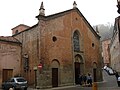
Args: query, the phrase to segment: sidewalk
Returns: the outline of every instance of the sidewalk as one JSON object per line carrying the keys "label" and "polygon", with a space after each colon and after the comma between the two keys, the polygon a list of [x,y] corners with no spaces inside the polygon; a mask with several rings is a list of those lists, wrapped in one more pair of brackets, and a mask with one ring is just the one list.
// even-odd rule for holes
{"label": "sidewalk", "polygon": [[74,85],[72,86],[64,86],[51,88],[45,89],[40,89],[30,88],[29,86],[28,90],[58,90],[62,89],[71,88],[78,86],[79,85]]}
{"label": "sidewalk", "polygon": [[[88,89],[89,88],[89,90],[91,90],[92,90],[92,87],[88,87],[82,86],[78,85],[75,85],[71,86],[65,86],[52,88],[44,89],[40,89],[28,88],[28,90],[84,90],[88,90]],[[120,90],[120,86],[119,88],[116,84],[115,86],[111,84],[115,84],[116,83],[112,82],[110,84],[106,81],[101,81],[103,82],[97,82],[97,89],[100,90]],[[72,88],[73,88],[74,89],[72,89]],[[78,88],[79,88],[80,89],[78,89]]]}

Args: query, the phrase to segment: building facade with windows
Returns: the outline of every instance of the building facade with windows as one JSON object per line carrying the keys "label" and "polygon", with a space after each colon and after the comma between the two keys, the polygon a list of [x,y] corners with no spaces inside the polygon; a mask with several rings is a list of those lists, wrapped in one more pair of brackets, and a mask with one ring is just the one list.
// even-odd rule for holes
{"label": "building facade with windows", "polygon": [[[22,64],[22,72],[23,76],[25,76],[29,82],[29,84],[34,84],[40,88],[52,87],[56,87],[60,86],[78,84],[78,78],[79,74],[85,74],[90,73],[97,76],[97,81],[101,81],[102,80],[101,69],[101,58],[100,41],[100,37],[95,31],[76,6],[76,4],[74,1],[73,8],[74,9],[72,9],[54,14],[53,15],[45,16],[44,7],[42,2],[41,4],[40,11],[38,16],[35,17],[38,19],[38,23],[35,25],[19,33],[13,35],[13,37],[18,39],[22,44],[22,56],[27,55],[28,65],[27,69],[25,63],[24,63],[26,59],[24,57],[21,61],[25,64]],[[95,64],[97,73],[93,74],[93,69],[94,64]],[[42,65],[41,68],[37,68],[40,63]],[[16,28],[13,29],[16,30]],[[37,69],[37,71],[34,70]]]}
{"label": "building facade with windows", "polygon": [[97,81],[102,81],[101,65],[102,65],[101,61],[102,59],[101,55],[100,42],[100,36],[96,33],[92,27],[83,15],[76,6],[77,5],[74,1],[73,7],[72,9],[57,13],[52,15],[46,16],[45,15],[45,11],[44,6],[42,1],[39,11],[39,15],[35,17],[38,19],[38,23],[35,25],[21,31],[19,30],[19,26],[12,29],[13,33],[12,37],[16,38],[20,42],[22,46],[21,57],[21,75],[27,79],[29,84],[29,85],[33,85],[38,88],[42,88],[57,87],[61,86],[78,84],[78,80],[79,74],[86,74],[90,73],[95,77]]}

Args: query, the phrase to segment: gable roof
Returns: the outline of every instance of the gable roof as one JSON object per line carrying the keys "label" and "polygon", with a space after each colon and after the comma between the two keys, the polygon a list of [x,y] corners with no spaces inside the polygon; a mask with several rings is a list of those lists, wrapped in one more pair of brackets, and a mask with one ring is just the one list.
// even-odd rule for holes
{"label": "gable roof", "polygon": [[40,16],[40,19],[44,20],[48,20],[56,18],[62,16],[71,12],[77,12],[83,19],[86,24],[90,29],[95,36],[99,39],[100,39],[100,37],[93,28],[87,20],[83,15],[78,8],[75,8],[71,9],[61,12],[54,14],[46,16],[39,15],[35,17],[39,19]]}
{"label": "gable roof", "polygon": [[[21,33],[26,32],[24,31],[28,31],[38,26],[38,23],[30,27],[29,28],[17,33],[17,34],[12,35],[12,36],[16,36],[20,34]],[[19,25],[18,24],[18,26],[19,26]]]}
{"label": "gable roof", "polygon": [[15,27],[10,30],[12,30],[20,26],[23,26],[29,28],[31,27],[24,24],[20,24]]}
{"label": "gable roof", "polygon": [[[45,16],[39,14],[39,15],[35,17],[39,19],[38,20],[40,19],[45,20],[49,20],[62,16],[72,12],[77,12],[83,19],[86,24],[90,29],[93,34],[99,39],[100,39],[100,37],[93,28],[83,15],[78,8],[72,8],[74,9],[70,9],[62,12],[56,13],[51,15]],[[32,28],[33,28],[39,24],[37,24],[33,26],[28,28],[28,29],[25,30],[17,34],[17,35],[23,32],[30,30]],[[16,27],[17,27],[17,26],[16,25]],[[13,34],[13,36],[14,36],[14,35]]]}

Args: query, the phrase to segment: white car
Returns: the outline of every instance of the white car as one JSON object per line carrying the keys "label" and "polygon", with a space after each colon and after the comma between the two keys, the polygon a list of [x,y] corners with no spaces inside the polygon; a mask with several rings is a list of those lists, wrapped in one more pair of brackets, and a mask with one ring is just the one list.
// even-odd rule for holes
{"label": "white car", "polygon": [[108,72],[108,74],[113,75],[115,74],[112,68],[108,67],[109,66],[104,66],[104,68],[102,68]]}
{"label": "white car", "polygon": [[118,81],[120,81],[120,77],[118,77]]}

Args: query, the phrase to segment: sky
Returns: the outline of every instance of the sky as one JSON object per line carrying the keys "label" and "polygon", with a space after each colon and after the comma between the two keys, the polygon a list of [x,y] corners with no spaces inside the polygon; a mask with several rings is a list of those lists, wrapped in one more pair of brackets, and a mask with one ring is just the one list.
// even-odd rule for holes
{"label": "sky", "polygon": [[114,24],[115,17],[116,18],[119,14],[117,12],[117,6],[116,8],[117,2],[117,0],[1,0],[0,1],[0,36],[10,36],[12,35],[12,31],[11,29],[20,24],[24,24],[29,26],[33,26],[34,25],[38,22],[37,18],[35,18],[39,13],[39,9],[42,1],[43,1],[44,6],[45,10],[45,16],[53,14],[67,10],[74,8],[73,7],[73,2],[76,1],[77,5],[77,7],[87,20],[91,25],[91,26],[101,24],[105,24],[110,23]]}

